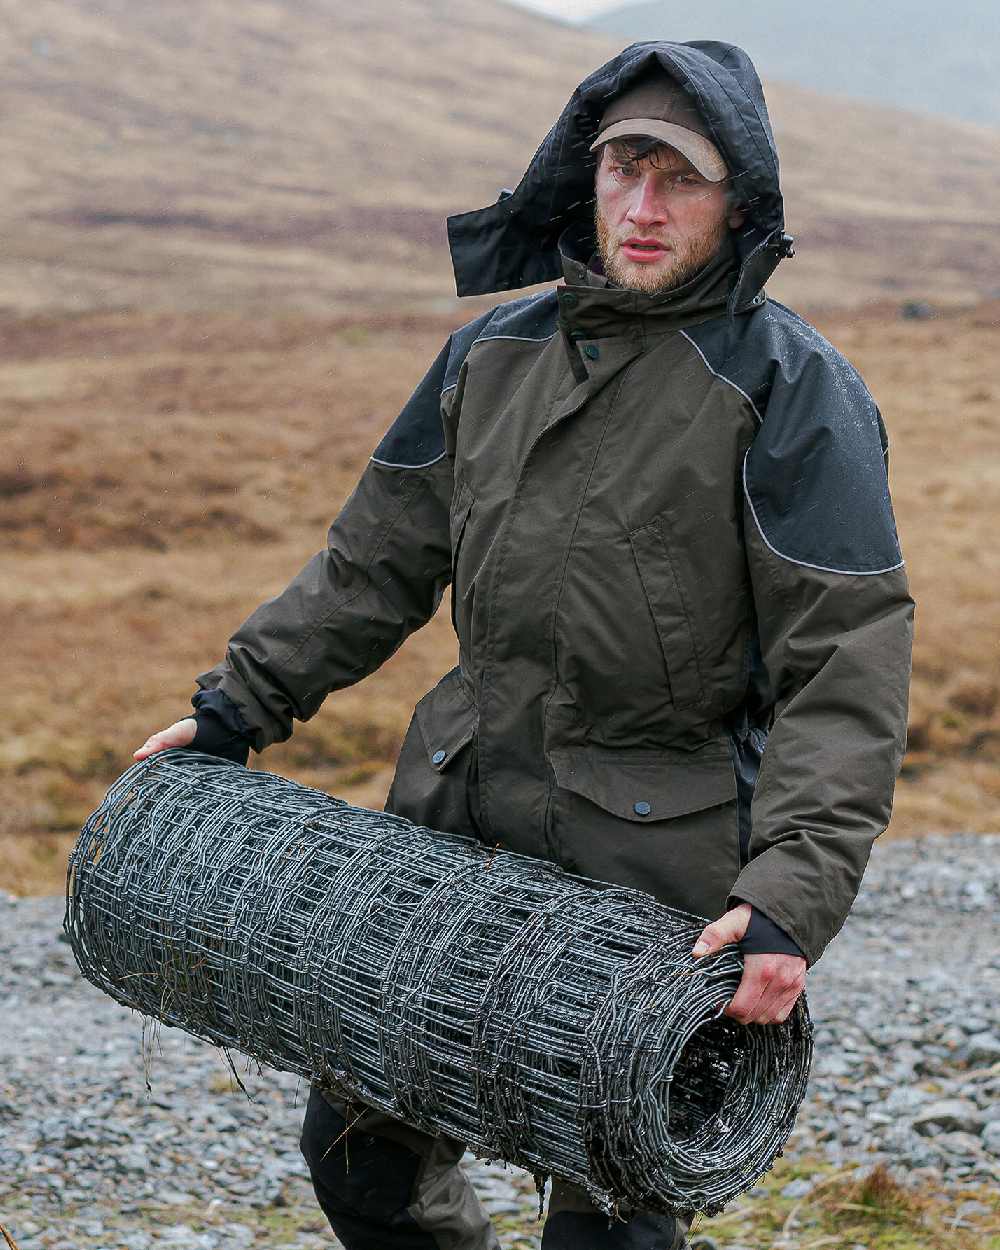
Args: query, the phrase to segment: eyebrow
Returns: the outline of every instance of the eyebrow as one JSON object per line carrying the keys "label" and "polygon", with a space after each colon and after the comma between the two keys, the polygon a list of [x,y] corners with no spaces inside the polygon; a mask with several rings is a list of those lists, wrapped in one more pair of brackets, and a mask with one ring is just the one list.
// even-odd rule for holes
{"label": "eyebrow", "polygon": [[[693,164],[682,157],[680,158],[686,162],[682,165],[678,164],[665,168],[661,166],[651,166],[659,172],[677,174],[690,174],[708,181]],[[609,159],[617,163],[639,163],[646,159],[650,156],[650,152],[646,152],[639,156],[633,156],[621,152],[617,154],[608,146]]]}

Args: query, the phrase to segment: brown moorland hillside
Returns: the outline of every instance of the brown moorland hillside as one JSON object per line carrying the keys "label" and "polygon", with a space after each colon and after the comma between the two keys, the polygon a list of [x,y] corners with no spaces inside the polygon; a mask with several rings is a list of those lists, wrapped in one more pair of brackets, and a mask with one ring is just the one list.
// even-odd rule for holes
{"label": "brown moorland hillside", "polygon": [[[0,748],[0,888],[59,890],[69,844],[79,825],[149,732],[186,713],[194,675],[218,660],[229,633],[259,601],[277,592],[325,539],[326,528],[378,439],[455,322],[448,318],[194,315],[95,312],[81,317],[36,316],[0,324],[0,430],[13,453],[0,474],[0,573],[5,669],[5,732]],[[993,506],[1000,486],[1000,387],[981,367],[997,349],[1000,303],[922,321],[901,321],[887,308],[823,318],[821,327],[860,367],[882,405],[892,441],[891,468],[898,521],[918,609],[910,745],[889,835],[996,829],[1000,798],[1000,559]],[[383,802],[396,749],[413,703],[456,658],[447,605],[377,673],[358,686],[331,696],[318,715],[256,764],[372,805]]]}
{"label": "brown moorland hillside", "polygon": [[[450,310],[453,290],[444,242],[444,215],[492,201],[501,185],[511,185],[579,79],[623,44],[490,0],[382,0],[370,6],[344,0],[202,0],[196,7],[179,0],[38,0],[30,5],[0,0],[0,109],[4,190],[0,199],[0,307],[20,311],[114,309],[299,310],[325,316],[358,304]],[[775,296],[808,305],[855,305],[882,298],[915,298],[953,305],[1000,294],[1000,133],[776,85],[768,91],[783,158],[790,230],[799,240],[799,256],[778,273]]]}

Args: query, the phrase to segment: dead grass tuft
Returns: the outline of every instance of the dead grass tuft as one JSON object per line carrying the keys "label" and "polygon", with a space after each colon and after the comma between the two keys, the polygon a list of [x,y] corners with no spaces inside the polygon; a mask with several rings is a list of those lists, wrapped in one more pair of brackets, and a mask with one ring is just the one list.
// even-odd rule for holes
{"label": "dead grass tuft", "polygon": [[853,1185],[846,1187],[843,1198],[836,1205],[838,1209],[859,1209],[881,1220],[895,1222],[918,1219],[927,1211],[928,1201],[915,1192],[907,1190],[893,1177],[884,1163],[879,1163]]}

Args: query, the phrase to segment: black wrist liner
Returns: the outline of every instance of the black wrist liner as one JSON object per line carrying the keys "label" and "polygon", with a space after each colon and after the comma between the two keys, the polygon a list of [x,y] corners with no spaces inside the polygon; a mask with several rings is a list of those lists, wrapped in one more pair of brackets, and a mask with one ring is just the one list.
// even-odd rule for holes
{"label": "black wrist liner", "polygon": [[228,759],[246,766],[251,745],[250,729],[236,705],[220,690],[200,690],[190,699],[195,709],[194,717],[197,727],[196,733],[189,748]]}
{"label": "black wrist liner", "polygon": [[737,944],[743,954],[758,953],[772,953],[793,955],[805,958],[804,954],[796,942],[777,924],[756,907],[752,906],[750,922],[744,936]]}

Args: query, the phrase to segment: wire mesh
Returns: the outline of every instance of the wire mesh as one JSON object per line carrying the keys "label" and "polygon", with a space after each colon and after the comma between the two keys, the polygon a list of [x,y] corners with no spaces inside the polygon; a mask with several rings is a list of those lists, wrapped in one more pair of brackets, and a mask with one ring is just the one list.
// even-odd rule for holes
{"label": "wire mesh", "polygon": [[127,1007],[392,1114],[429,1133],[448,1132],[480,1155],[576,1182],[607,1212],[695,1210],[714,1214],[770,1167],[790,1133],[804,1092],[812,1051],[812,1030],[804,995],[784,1024],[745,1026],[719,1014],[740,983],[743,958],[731,947],[696,961],[689,953],[706,920],[665,906],[642,892],[590,882],[542,861],[414,825],[399,817],[356,807],[282,777],[191,751],[158,753],[124,773],[85,825],[69,860],[65,927],[85,978]]}

